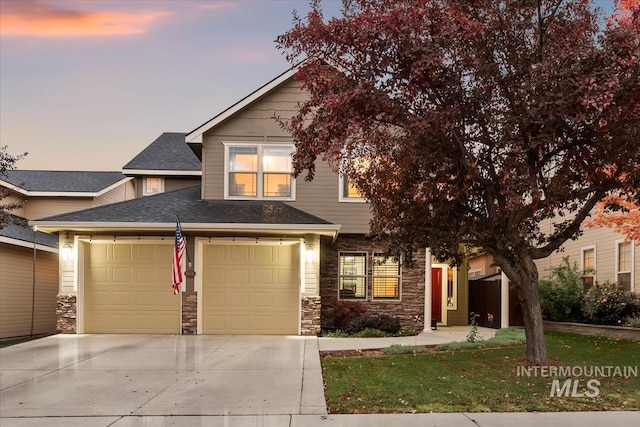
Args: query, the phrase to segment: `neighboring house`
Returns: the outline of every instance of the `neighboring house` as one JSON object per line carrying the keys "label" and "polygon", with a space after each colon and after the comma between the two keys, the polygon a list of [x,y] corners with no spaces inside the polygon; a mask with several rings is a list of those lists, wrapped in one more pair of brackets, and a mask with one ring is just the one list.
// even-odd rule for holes
{"label": "neighboring house", "polygon": [[[561,251],[557,251],[547,258],[536,261],[540,278],[550,275],[552,268],[560,265],[564,257],[568,257],[570,264],[576,264],[580,270],[585,271],[584,283],[585,291],[595,283],[612,282],[618,283],[623,289],[640,294],[640,252],[638,248],[639,242],[626,239],[624,235],[618,233],[607,227],[599,228],[586,228],[578,239],[565,242]],[[551,222],[545,222],[544,227],[551,227]]]}
{"label": "neighboring house", "polygon": [[56,298],[59,288],[59,246],[64,246],[65,241],[58,243],[58,236],[38,231],[34,232],[30,227],[15,225],[22,221],[33,219],[128,199],[134,196],[132,180],[117,172],[40,171],[36,170],[8,170],[0,180],[0,185],[11,190],[11,194],[1,202],[22,203],[22,207],[13,211],[12,223],[0,230],[0,339],[24,336],[56,333]]}
{"label": "neighboring house", "polygon": [[[64,278],[60,285],[59,304],[71,309],[59,317],[60,329],[84,333],[283,334],[313,334],[332,326],[331,312],[337,301],[357,301],[367,306],[370,313],[386,313],[398,316],[405,327],[410,325],[416,316],[447,325],[467,325],[467,264],[455,268],[432,262],[429,248],[419,251],[412,268],[381,256],[383,248],[367,237],[370,215],[369,206],[345,179],[334,172],[322,160],[317,162],[315,179],[311,182],[292,178],[291,154],[293,150],[292,137],[283,131],[273,117],[289,118],[305,95],[290,71],[281,75],[188,134],[183,138],[202,161],[202,184],[115,204],[31,221],[40,229],[69,235],[74,247],[74,260],[63,264]],[[176,220],[179,215],[187,242],[186,279],[181,296],[173,296],[170,279]],[[140,165],[128,163],[123,170],[127,175],[152,176],[153,162],[148,158]],[[164,134],[160,139],[174,138],[176,134]]]}
{"label": "neighboring house", "polygon": [[[570,265],[575,265],[584,273],[583,284],[586,292],[594,283],[613,282],[617,283],[625,290],[640,294],[640,251],[637,247],[639,242],[631,240],[607,227],[586,228],[578,239],[565,242],[562,249],[543,259],[535,260],[540,280],[550,276],[553,268],[560,266],[564,258],[568,258]],[[496,322],[500,321],[502,326],[516,325],[520,324],[522,315],[518,307],[517,296],[512,290],[508,290],[509,281],[493,263],[493,259],[486,253],[480,251],[471,255],[468,260],[469,290],[470,299],[469,310],[480,314],[479,324],[486,326],[486,312],[496,313],[501,306],[501,316],[495,316]],[[540,225],[550,233],[553,222],[548,219]],[[503,296],[509,294],[508,300],[503,300]]]}
{"label": "neighboring house", "polygon": [[200,184],[202,172],[201,162],[194,152],[185,144],[185,133],[170,133],[166,132],[161,135],[123,167],[122,173],[127,176],[135,178],[134,182],[136,198],[174,190]]}

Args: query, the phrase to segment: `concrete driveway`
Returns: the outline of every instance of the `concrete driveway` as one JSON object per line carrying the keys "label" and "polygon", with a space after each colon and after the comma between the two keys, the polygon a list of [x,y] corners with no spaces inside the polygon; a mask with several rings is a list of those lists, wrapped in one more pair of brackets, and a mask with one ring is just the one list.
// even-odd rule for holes
{"label": "concrete driveway", "polygon": [[293,336],[178,336],[156,335],[56,335],[0,350],[0,416],[6,420],[13,417],[104,416],[143,415],[148,416],[187,415],[233,415],[326,414],[317,338]]}

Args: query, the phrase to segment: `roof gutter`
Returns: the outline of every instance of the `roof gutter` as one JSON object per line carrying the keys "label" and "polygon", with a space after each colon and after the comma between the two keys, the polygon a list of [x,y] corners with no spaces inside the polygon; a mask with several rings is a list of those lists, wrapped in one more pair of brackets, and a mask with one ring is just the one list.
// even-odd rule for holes
{"label": "roof gutter", "polygon": [[[321,235],[330,236],[335,240],[341,228],[340,224],[273,224],[239,223],[191,223],[181,222],[183,232],[260,232],[270,234],[278,234],[284,232],[304,234],[312,233]],[[89,232],[129,232],[134,231],[141,232],[174,231],[176,226],[176,222],[164,223],[107,222],[67,222],[31,220],[29,226],[38,226],[38,230],[50,232],[68,231]]]}

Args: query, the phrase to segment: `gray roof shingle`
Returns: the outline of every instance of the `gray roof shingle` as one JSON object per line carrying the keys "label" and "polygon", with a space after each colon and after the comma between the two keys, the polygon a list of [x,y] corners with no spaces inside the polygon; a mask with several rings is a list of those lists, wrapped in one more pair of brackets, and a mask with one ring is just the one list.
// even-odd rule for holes
{"label": "gray roof shingle", "polygon": [[[18,225],[21,221],[26,224],[26,219],[18,217],[14,215],[10,215],[11,219],[10,223],[4,228],[0,229],[0,236],[22,241],[30,243],[34,243],[34,232],[30,227],[26,226]],[[37,230],[35,237],[36,243],[47,247],[58,248],[58,236],[42,232]]]}
{"label": "gray roof shingle", "polygon": [[137,155],[123,167],[125,173],[129,170],[160,170],[183,171],[201,171],[201,162],[195,154],[185,142],[185,133],[180,133],[166,132],[161,135]]}
{"label": "gray roof shingle", "polygon": [[274,201],[200,200],[201,185],[192,187],[92,208],[84,210],[43,218],[37,221],[62,223],[67,222],[126,223],[156,223],[163,224],[175,222],[178,214],[182,223],[218,224],[227,223],[250,224],[331,224],[330,222],[292,207],[284,202]]}
{"label": "gray roof shingle", "polygon": [[4,176],[0,175],[1,180],[27,191],[48,192],[95,193],[101,191],[118,182],[126,178],[121,172],[89,171],[60,171],[38,170],[18,170],[6,170]]}

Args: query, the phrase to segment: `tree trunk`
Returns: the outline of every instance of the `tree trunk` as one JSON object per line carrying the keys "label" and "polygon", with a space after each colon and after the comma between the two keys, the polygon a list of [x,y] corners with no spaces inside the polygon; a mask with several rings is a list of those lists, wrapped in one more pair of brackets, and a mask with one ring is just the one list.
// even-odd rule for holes
{"label": "tree trunk", "polygon": [[542,319],[542,314],[538,289],[538,274],[537,267],[529,254],[519,256],[517,265],[501,265],[500,260],[498,263],[515,287],[519,298],[523,314],[524,325],[526,340],[526,358],[528,362],[534,365],[544,365],[548,362],[547,352]]}

